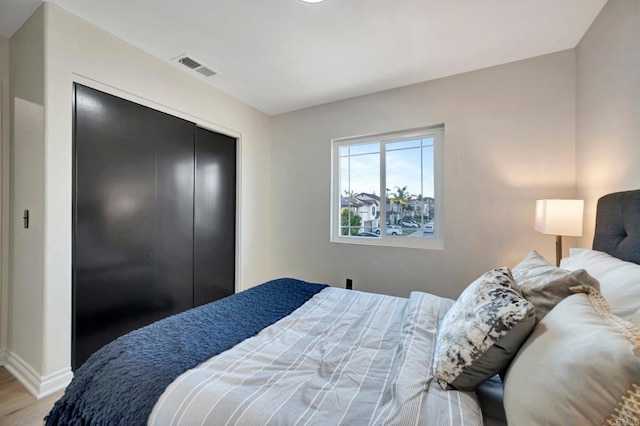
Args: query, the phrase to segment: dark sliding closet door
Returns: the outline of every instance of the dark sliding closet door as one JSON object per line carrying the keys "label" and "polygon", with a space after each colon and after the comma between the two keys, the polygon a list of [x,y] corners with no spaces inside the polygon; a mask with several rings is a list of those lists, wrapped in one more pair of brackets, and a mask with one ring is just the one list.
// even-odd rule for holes
{"label": "dark sliding closet door", "polygon": [[194,210],[194,255],[195,291],[194,302],[196,306],[233,294],[235,282],[235,238],[236,178],[236,139],[200,128],[196,128],[196,162]]}
{"label": "dark sliding closet door", "polygon": [[[123,334],[169,315],[183,311],[193,306],[194,148],[195,124],[81,85],[75,85],[74,252],[74,270],[73,367],[77,368],[97,349]],[[236,219],[229,219],[229,226],[233,227]],[[234,204],[227,207],[235,214]]]}

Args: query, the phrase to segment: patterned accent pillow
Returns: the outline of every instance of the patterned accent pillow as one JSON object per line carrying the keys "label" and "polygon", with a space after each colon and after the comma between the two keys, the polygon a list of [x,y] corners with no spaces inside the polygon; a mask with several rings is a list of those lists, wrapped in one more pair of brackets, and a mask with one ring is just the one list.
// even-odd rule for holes
{"label": "patterned accent pillow", "polygon": [[454,389],[470,391],[487,379],[506,368],[535,325],[535,307],[525,299],[513,280],[510,270],[506,266],[488,272],[469,285],[443,319],[436,343],[434,366],[434,377],[444,389]]}

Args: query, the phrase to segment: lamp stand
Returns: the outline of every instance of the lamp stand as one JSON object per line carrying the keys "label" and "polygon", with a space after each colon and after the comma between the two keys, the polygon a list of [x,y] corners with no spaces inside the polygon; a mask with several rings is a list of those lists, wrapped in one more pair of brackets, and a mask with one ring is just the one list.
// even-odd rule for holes
{"label": "lamp stand", "polygon": [[557,237],[556,235],[556,266],[560,267],[560,262],[562,255],[562,238],[559,234]]}

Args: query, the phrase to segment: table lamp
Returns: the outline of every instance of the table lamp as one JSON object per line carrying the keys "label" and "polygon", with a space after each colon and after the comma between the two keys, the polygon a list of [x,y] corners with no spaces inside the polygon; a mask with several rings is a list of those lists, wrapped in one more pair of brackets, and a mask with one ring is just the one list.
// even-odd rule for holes
{"label": "table lamp", "polygon": [[536,200],[535,226],[535,230],[548,235],[556,235],[556,265],[559,266],[562,255],[562,236],[582,236],[584,200],[555,199]]}

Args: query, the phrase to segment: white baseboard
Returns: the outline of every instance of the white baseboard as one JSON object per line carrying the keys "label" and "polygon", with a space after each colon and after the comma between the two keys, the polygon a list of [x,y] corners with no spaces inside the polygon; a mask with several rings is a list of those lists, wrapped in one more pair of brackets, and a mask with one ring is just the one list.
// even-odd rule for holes
{"label": "white baseboard", "polygon": [[39,391],[40,377],[32,367],[19,356],[9,351],[7,354],[7,361],[6,366],[7,370],[13,374],[27,390],[37,398]]}
{"label": "white baseboard", "polygon": [[5,366],[31,394],[38,399],[42,398],[57,391],[65,388],[70,382],[73,376],[70,368],[64,369],[54,373],[44,376],[40,376],[35,369],[15,353],[9,351],[7,355],[7,362]]}
{"label": "white baseboard", "polygon": [[6,350],[2,349],[4,350],[0,350],[0,366],[5,366],[3,365],[7,364],[7,359]]}
{"label": "white baseboard", "polygon": [[73,374],[70,368],[67,368],[43,377],[42,378],[40,384],[40,392],[37,399],[39,399],[63,389],[70,383],[73,377]]}

